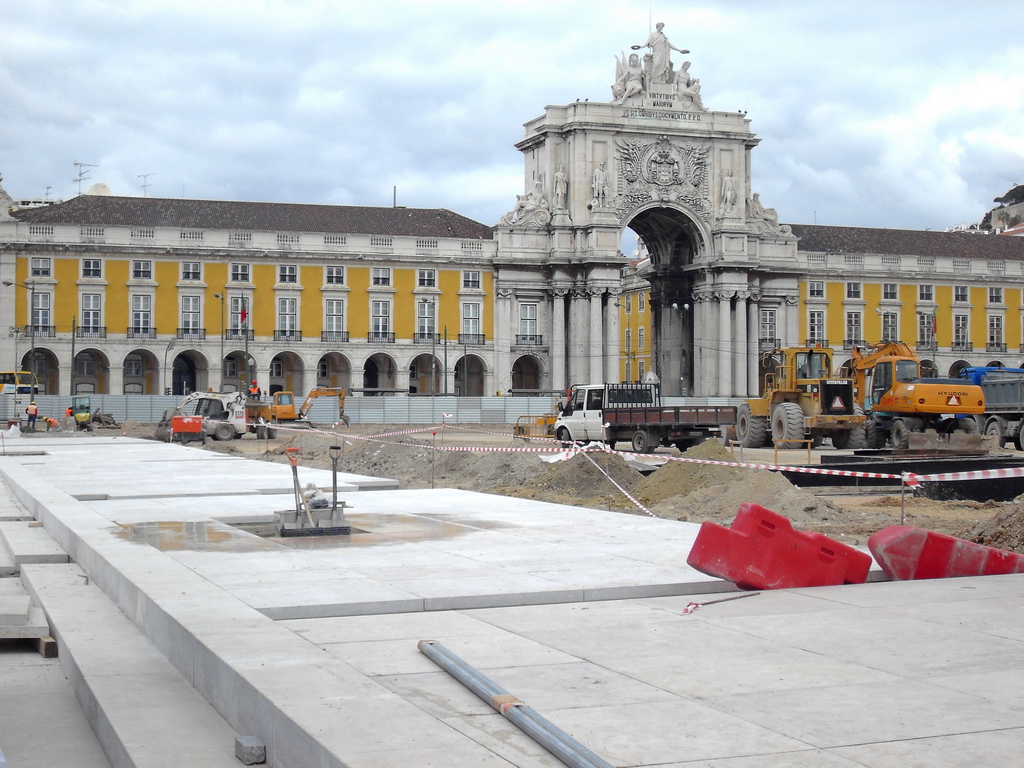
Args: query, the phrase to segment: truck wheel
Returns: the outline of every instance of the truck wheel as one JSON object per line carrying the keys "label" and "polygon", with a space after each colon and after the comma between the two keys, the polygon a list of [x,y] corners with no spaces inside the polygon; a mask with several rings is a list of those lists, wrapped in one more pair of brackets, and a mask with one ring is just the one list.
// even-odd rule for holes
{"label": "truck wheel", "polygon": [[753,416],[748,403],[742,403],[737,411],[736,433],[739,440],[744,447],[757,448],[764,446],[767,435],[767,418]]}
{"label": "truck wheel", "polygon": [[796,448],[803,447],[801,443],[787,441],[803,440],[805,435],[803,410],[795,403],[785,402],[779,404],[774,410],[771,423],[773,436],[779,448]]}
{"label": "truck wheel", "polygon": [[843,450],[848,448],[850,444],[852,430],[839,430],[831,433],[830,435],[833,447],[838,450]]}
{"label": "truck wheel", "polygon": [[1007,442],[1006,433],[1003,424],[999,418],[991,418],[985,426],[984,434],[987,436],[995,436],[998,440],[998,444],[1000,449],[1004,448]]}
{"label": "truck wheel", "polygon": [[230,424],[223,423],[217,425],[213,434],[214,439],[220,441],[229,441],[233,439],[234,435],[234,430]]}
{"label": "truck wheel", "polygon": [[1013,437],[1013,443],[1016,450],[1020,451],[1024,451],[1024,444],[1022,444],[1022,439],[1021,428],[1019,424],[1017,430]]}
{"label": "truck wheel", "polygon": [[910,431],[903,419],[895,419],[892,424],[891,433],[891,437],[894,449],[905,449],[909,447],[909,437]]}
{"label": "truck wheel", "polygon": [[872,449],[881,449],[885,447],[887,436],[885,430],[873,419],[869,418],[865,426],[865,443],[867,448]]}
{"label": "truck wheel", "polygon": [[956,426],[956,430],[969,434],[978,434],[980,430],[977,422],[973,417],[957,418]]}
{"label": "truck wheel", "polygon": [[[853,449],[864,449],[867,445],[866,426],[859,426],[848,431],[849,437],[848,448]],[[861,406],[854,404],[854,415],[863,416],[865,412]],[[835,445],[834,438],[832,443]]]}
{"label": "truck wheel", "polygon": [[653,451],[653,447],[651,444],[648,434],[643,430],[639,430],[634,433],[631,442],[634,453],[649,453]]}
{"label": "truck wheel", "polygon": [[564,448],[572,447],[573,443],[571,436],[567,428],[561,426],[556,433],[556,439],[559,440]]}

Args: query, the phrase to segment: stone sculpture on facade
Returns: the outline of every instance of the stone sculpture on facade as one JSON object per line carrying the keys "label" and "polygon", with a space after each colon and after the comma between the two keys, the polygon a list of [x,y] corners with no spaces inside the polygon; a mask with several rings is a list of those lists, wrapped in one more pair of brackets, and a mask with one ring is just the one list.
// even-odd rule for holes
{"label": "stone sculpture on facade", "polygon": [[752,193],[752,199],[747,201],[747,208],[748,224],[752,225],[756,233],[772,233],[790,236],[792,232],[790,225],[779,224],[777,211],[770,207],[764,207],[759,198],[759,193]]}
{"label": "stone sculpture on facade", "polygon": [[690,77],[689,69],[691,62],[685,61],[675,77],[676,94],[682,104],[682,108],[689,111],[707,112],[707,108],[703,105],[700,93],[701,87],[699,79]]}
{"label": "stone sculpture on facade", "polygon": [[645,89],[644,84],[644,72],[637,54],[629,54],[628,62],[624,53],[622,58],[616,57],[616,80],[612,87],[613,99],[612,104],[621,105],[627,98],[638,95],[642,95]]}
{"label": "stone sculpture on facade", "polygon": [[738,193],[735,178],[731,169],[723,178],[721,192],[721,214],[723,217],[735,213],[736,209],[736,203],[738,199]]}
{"label": "stone sculpture on facade", "polygon": [[620,195],[616,198],[614,207],[623,214],[651,201],[684,203],[703,219],[708,220],[711,215],[708,184],[708,148],[691,145],[680,147],[671,142],[666,136],[662,136],[655,142],[618,142],[620,178]]}
{"label": "stone sculpture on facade", "polygon": [[501,217],[497,226],[518,226],[525,227],[530,226],[543,227],[551,222],[550,206],[543,192],[543,186],[540,182],[536,182],[533,189],[524,195],[517,195],[517,202],[513,209]]}
{"label": "stone sculpture on facade", "polygon": [[[9,212],[14,203],[13,199],[0,185],[0,220],[10,220],[14,217],[11,217]],[[0,174],[0,183],[3,179],[2,174]]]}
{"label": "stone sculpture on facade", "polygon": [[639,50],[643,48],[650,48],[649,84],[670,84],[674,82],[670,52],[674,50],[685,55],[690,51],[677,48],[671,44],[663,32],[664,23],[660,22],[656,24],[656,30],[650,34],[645,44],[631,46],[633,50]]}
{"label": "stone sculpture on facade", "polygon": [[564,165],[559,165],[559,169],[554,176],[554,206],[555,210],[565,210],[567,198],[568,184],[568,177],[564,170]]}
{"label": "stone sculpture on facade", "polygon": [[605,163],[600,163],[598,168],[594,170],[592,183],[593,193],[594,196],[591,204],[593,208],[607,208],[610,189],[609,184],[609,178]]}

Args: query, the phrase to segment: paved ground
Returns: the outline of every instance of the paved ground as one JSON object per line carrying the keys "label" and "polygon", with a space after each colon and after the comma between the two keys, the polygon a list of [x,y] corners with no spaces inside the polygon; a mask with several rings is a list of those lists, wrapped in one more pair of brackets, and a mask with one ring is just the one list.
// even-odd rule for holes
{"label": "paved ground", "polygon": [[[437,639],[615,766],[972,766],[1024,765],[1024,576],[864,585],[772,592],[714,604],[728,588],[688,569],[684,560],[697,526],[467,492],[361,490],[359,477],[344,478],[355,535],[342,541],[260,539],[226,524],[265,521],[290,502],[288,468],[122,438],[33,438],[31,455],[0,457],[0,472],[79,565],[35,566],[28,577],[65,627],[69,655],[80,648],[74,680],[94,694],[129,695],[140,683],[119,678],[115,661],[88,659],[112,643],[76,641],[75,633],[101,606],[87,609],[67,591],[90,576],[90,600],[115,603],[154,652],[209,701],[235,731],[262,737],[276,766],[554,766],[560,764],[418,652],[419,639]],[[300,476],[329,487],[329,473],[300,468]],[[104,668],[104,686],[90,682],[89,669]],[[709,603],[686,614],[692,600]]]}

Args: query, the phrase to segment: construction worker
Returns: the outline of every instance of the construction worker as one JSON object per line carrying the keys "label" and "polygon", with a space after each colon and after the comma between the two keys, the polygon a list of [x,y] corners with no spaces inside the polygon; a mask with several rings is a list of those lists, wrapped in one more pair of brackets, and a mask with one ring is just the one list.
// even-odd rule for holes
{"label": "construction worker", "polygon": [[256,380],[253,380],[248,390],[248,397],[255,399],[261,399],[262,394],[260,389]]}
{"label": "construction worker", "polygon": [[37,418],[38,416],[38,408],[33,400],[25,411],[28,417],[28,429],[34,432]]}

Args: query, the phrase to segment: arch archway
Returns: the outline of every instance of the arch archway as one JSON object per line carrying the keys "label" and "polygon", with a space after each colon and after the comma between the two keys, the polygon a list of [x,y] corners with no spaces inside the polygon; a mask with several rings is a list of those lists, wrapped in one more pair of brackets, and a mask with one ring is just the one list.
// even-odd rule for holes
{"label": "arch archway", "polygon": [[366,395],[378,395],[384,393],[374,390],[391,389],[395,388],[395,375],[397,369],[394,360],[384,353],[377,353],[366,360],[363,367],[363,387]]}
{"label": "arch archway", "polygon": [[938,367],[934,361],[930,359],[922,359],[920,362],[920,370],[922,378],[933,378],[938,377],[939,373]]}
{"label": "arch archway", "polygon": [[990,367],[1003,369],[1007,366],[1001,361],[997,360],[993,360],[986,363],[986,367]]}
{"label": "arch archway", "polygon": [[512,367],[511,387],[514,392],[537,390],[541,389],[542,371],[540,360],[532,355],[524,355],[515,360]]}
{"label": "arch archway", "polygon": [[349,388],[351,384],[351,364],[345,356],[337,352],[329,352],[321,357],[317,364],[316,386],[329,387],[342,387]]}
{"label": "arch archway", "polygon": [[675,396],[695,392],[695,368],[704,362],[695,359],[695,335],[693,314],[680,308],[695,306],[694,292],[697,273],[692,268],[694,261],[708,250],[708,238],[705,231],[695,218],[679,206],[655,202],[635,212],[624,224],[641,238],[650,259],[650,267],[645,276],[650,284],[650,315],[651,365],[660,380],[662,395]]}
{"label": "arch archway", "polygon": [[182,396],[192,392],[206,390],[208,386],[208,365],[205,356],[194,350],[187,350],[176,355],[172,364],[171,379],[172,394]]}
{"label": "arch archway", "polygon": [[949,369],[948,375],[953,378],[957,378],[962,369],[972,366],[969,362],[961,359],[954,362]]}
{"label": "arch archway", "polygon": [[155,354],[149,350],[140,348],[131,351],[125,357],[122,363],[123,371],[123,394],[142,394],[151,395],[159,393],[159,362]]}
{"label": "arch archway", "polygon": [[466,396],[480,397],[484,395],[484,381],[486,369],[484,361],[476,355],[468,354],[458,360],[455,365],[454,375],[455,381],[455,395]]}
{"label": "arch archway", "polygon": [[301,358],[295,353],[288,351],[284,351],[275,355],[271,360],[268,381],[268,392],[272,394],[279,391],[290,391],[299,396],[304,396],[305,392],[304,383],[304,366]]}
{"label": "arch archway", "polygon": [[409,392],[421,394],[434,395],[440,391],[442,379],[442,364],[436,356],[427,353],[419,355],[411,361],[409,371]]}
{"label": "arch archway", "polygon": [[23,357],[19,370],[26,371],[33,371],[36,375],[38,390],[39,394],[59,394],[59,363],[55,354],[49,349],[36,346],[35,351],[35,365],[32,367],[32,353],[30,349]]}
{"label": "arch archway", "polygon": [[109,378],[109,361],[105,354],[98,349],[88,348],[76,353],[74,364],[74,394],[108,394]]}
{"label": "arch archway", "polygon": [[223,392],[245,391],[253,379],[259,380],[256,362],[251,353],[249,355],[249,363],[246,367],[246,354],[244,350],[233,350],[226,353],[222,362],[222,382],[221,387]]}

